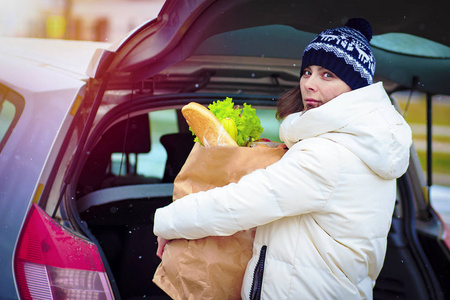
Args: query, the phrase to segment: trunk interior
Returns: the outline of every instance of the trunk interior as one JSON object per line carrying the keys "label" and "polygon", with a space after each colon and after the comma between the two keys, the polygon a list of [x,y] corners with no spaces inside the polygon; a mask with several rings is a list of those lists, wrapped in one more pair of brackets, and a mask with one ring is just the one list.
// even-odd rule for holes
{"label": "trunk interior", "polygon": [[[100,245],[122,299],[139,299],[147,297],[157,297],[161,299],[169,299],[162,290],[152,283],[152,278],[160,260],[156,255],[157,242],[153,232],[153,215],[156,209],[171,203],[174,179],[187,157],[193,145],[193,139],[186,123],[180,113],[179,108],[193,99],[204,104],[219,99],[222,95],[203,97],[192,95],[189,99],[177,100],[170,105],[161,105],[163,113],[154,110],[158,105],[154,104],[153,108],[130,113],[105,131],[97,134],[95,145],[85,159],[76,184],[76,205],[80,220],[88,229]],[[429,262],[424,258],[415,228],[415,212],[413,195],[411,189],[410,177],[408,173],[398,180],[398,198],[388,239],[388,247],[384,266],[374,289],[374,299],[439,299],[439,282],[446,282],[442,277],[433,283],[431,277],[423,278],[424,271],[428,274]],[[140,154],[151,153],[155,151],[165,153],[155,157],[160,169],[158,175],[142,172],[141,164],[147,159]],[[422,239],[427,239],[427,243],[431,244],[433,235],[421,234]],[[259,102],[273,108],[275,101]],[[156,128],[166,127],[166,132],[155,133]],[[152,168],[151,164],[145,168]]]}

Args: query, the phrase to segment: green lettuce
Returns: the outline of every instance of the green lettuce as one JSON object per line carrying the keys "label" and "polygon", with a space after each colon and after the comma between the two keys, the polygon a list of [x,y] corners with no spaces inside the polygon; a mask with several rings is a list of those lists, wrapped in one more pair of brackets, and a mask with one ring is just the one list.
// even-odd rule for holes
{"label": "green lettuce", "polygon": [[[239,146],[246,146],[250,143],[258,139],[263,131],[259,118],[256,114],[256,110],[249,105],[245,103],[242,108],[235,105],[230,97],[227,97],[223,100],[218,100],[209,105],[208,108],[217,118],[221,123],[224,118],[230,118],[235,122],[237,130],[237,139],[236,141]],[[196,136],[194,140],[196,142],[200,142]],[[189,128],[194,135],[195,135],[191,128]]]}
{"label": "green lettuce", "polygon": [[239,107],[235,105],[230,97],[225,97],[227,98],[223,100],[219,100],[214,102],[208,106],[209,110],[222,122],[223,119],[228,118],[232,119],[235,123],[237,128],[237,139],[236,141],[239,146],[246,146],[250,143],[258,139],[263,131],[259,118],[256,114],[256,110],[251,107],[251,105],[244,103],[243,107]]}

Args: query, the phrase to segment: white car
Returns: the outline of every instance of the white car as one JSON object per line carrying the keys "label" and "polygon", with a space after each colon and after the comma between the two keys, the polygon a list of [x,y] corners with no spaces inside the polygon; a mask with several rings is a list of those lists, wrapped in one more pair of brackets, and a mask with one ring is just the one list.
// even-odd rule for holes
{"label": "white car", "polygon": [[[262,136],[278,141],[278,123],[275,119],[276,100],[285,91],[298,84],[301,50],[322,29],[343,24],[350,13],[370,20],[375,31],[373,50],[377,60],[376,80],[382,80],[388,92],[416,88],[430,94],[450,94],[449,75],[450,65],[448,23],[442,1],[409,5],[397,0],[384,3],[361,4],[357,1],[300,1],[212,0],[180,1],[166,1],[158,17],[138,28],[117,44],[33,39],[0,38],[0,268],[0,299],[165,299],[169,298],[151,280],[160,261],[156,255],[156,238],[153,234],[152,211],[172,201],[173,180],[183,164],[193,144],[192,136],[180,112],[181,107],[192,100],[204,104],[230,97],[238,104],[248,103],[255,107],[265,130]],[[398,199],[389,236],[386,260],[374,290],[374,299],[450,299],[450,232],[430,204],[427,184],[413,146],[410,167],[405,175],[398,180]],[[388,48],[380,35],[391,32],[403,32],[438,42],[426,52],[433,57],[433,47],[444,49],[444,54],[432,58]]]}

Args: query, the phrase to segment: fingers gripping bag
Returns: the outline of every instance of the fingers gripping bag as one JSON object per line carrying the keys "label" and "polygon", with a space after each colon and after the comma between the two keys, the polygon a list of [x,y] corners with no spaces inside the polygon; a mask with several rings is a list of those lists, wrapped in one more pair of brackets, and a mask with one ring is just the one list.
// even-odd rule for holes
{"label": "fingers gripping bag", "polygon": [[[171,241],[166,245],[163,253],[162,260],[155,273],[153,281],[173,299],[241,299],[240,294],[242,282],[247,264],[252,255],[252,251],[255,229],[238,232],[232,236],[218,237],[212,236],[196,240],[188,240],[180,239]],[[200,110],[202,115],[207,115],[205,122],[197,112],[188,114],[191,103],[183,108],[182,112],[196,137],[197,141],[174,182],[173,201],[189,194],[227,185],[256,170],[264,168],[278,161],[286,151],[280,147],[247,147],[252,141],[258,139],[262,129],[259,124],[259,119],[255,123],[259,128],[246,132],[257,132],[240,139],[234,133],[235,129],[229,121],[219,120],[215,113],[213,119],[209,113],[204,111],[205,107],[195,103],[193,107]],[[232,106],[231,98],[227,98],[224,102]],[[203,125],[199,126],[191,121],[192,118]],[[235,127],[240,127],[238,118]],[[234,108],[238,113],[239,118],[239,110]],[[210,122],[211,117],[214,121]]]}

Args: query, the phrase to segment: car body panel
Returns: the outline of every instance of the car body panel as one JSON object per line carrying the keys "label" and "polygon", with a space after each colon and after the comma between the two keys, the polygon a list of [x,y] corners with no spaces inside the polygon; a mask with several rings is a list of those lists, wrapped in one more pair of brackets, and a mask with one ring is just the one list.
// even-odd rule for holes
{"label": "car body panel", "polygon": [[[95,51],[100,48],[106,48],[111,45],[108,43],[77,41],[55,40],[47,39],[13,38],[2,37],[0,40],[0,53],[11,58],[2,61],[2,74],[8,74],[7,80],[11,86],[16,86],[15,81],[18,81],[20,87],[24,88],[23,81],[27,82],[26,88],[34,92],[43,92],[47,90],[54,90],[56,85],[60,90],[70,86],[69,81],[63,79],[70,78],[77,80],[87,80],[86,70]],[[22,78],[23,74],[18,78],[14,78],[16,65],[21,63],[22,61],[24,65],[19,68],[31,68],[24,74],[30,76],[30,79]],[[48,76],[49,81],[43,79],[39,81],[33,80],[33,66],[41,71],[41,76]],[[54,81],[50,80],[56,72],[60,75],[54,77]]]}
{"label": "car body panel", "polygon": [[0,153],[0,194],[0,263],[2,270],[11,270],[7,272],[1,272],[0,279],[2,286],[0,293],[0,298],[15,298],[14,284],[11,276],[13,251],[22,223],[35,194],[38,190],[39,182],[45,182],[43,168],[51,159],[50,154],[55,144],[59,144],[58,135],[64,135],[63,123],[69,123],[73,117],[71,110],[75,100],[86,84],[86,76],[81,72],[86,69],[94,51],[103,44],[73,42],[3,38],[0,41],[0,50],[3,54],[0,58],[0,83],[13,89],[25,99],[25,105],[22,114],[3,149]]}

